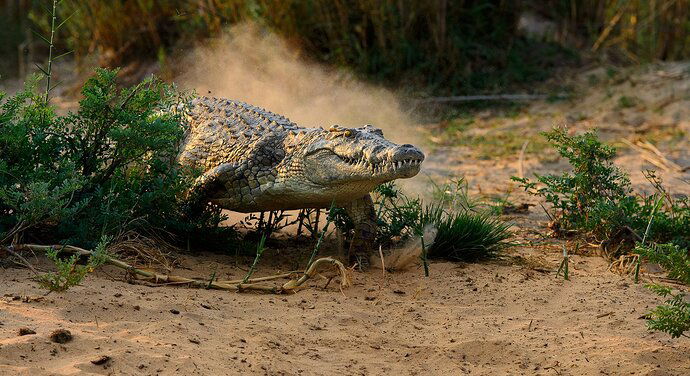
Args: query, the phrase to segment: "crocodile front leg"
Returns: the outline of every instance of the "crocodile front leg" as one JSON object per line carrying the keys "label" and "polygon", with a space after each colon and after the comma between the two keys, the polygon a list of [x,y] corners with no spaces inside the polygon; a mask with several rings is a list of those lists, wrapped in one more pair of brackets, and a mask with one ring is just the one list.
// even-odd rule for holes
{"label": "crocodile front leg", "polygon": [[370,195],[366,195],[347,204],[344,208],[354,223],[354,236],[351,242],[348,257],[352,261],[356,261],[361,269],[368,269],[369,263],[370,251],[374,248],[374,244],[376,239],[377,223],[373,202]]}

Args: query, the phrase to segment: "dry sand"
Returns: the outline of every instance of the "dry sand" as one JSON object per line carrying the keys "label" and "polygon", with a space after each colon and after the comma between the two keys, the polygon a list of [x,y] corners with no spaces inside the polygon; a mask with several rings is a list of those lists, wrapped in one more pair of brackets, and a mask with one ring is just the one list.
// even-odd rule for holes
{"label": "dry sand", "polygon": [[[468,265],[439,262],[431,263],[431,278],[425,279],[420,268],[382,277],[380,270],[356,275],[355,286],[342,292],[333,286],[322,291],[323,281],[312,284],[312,288],[293,295],[279,296],[166,287],[155,288],[114,280],[122,273],[106,268],[92,276],[82,285],[62,294],[43,295],[26,270],[8,269],[0,271],[5,296],[0,302],[0,374],[43,375],[61,374],[230,375],[239,374],[372,375],[376,374],[579,375],[690,375],[690,342],[686,339],[672,340],[665,334],[648,332],[641,317],[660,301],[641,285],[607,271],[608,264],[599,257],[573,256],[570,282],[532,268],[555,270],[559,259],[556,247],[518,248],[511,253],[524,256],[494,262]],[[184,275],[205,276],[217,262],[219,275],[243,276],[244,272],[233,267],[234,257],[206,255],[183,259]],[[73,341],[61,345],[48,341],[49,334],[60,327],[74,334]],[[22,336],[17,334],[20,327],[32,328],[38,334]],[[105,365],[91,364],[104,355],[112,359]],[[278,269],[263,267],[260,274],[273,272]]]}

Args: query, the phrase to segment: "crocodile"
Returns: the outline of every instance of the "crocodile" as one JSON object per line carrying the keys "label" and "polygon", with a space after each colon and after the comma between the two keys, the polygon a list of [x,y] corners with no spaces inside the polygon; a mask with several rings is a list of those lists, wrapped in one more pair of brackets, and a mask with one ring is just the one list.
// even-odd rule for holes
{"label": "crocodile", "polygon": [[301,127],[285,117],[243,102],[219,98],[197,97],[186,104],[182,112],[188,123],[188,129],[177,158],[181,165],[201,169],[202,173],[191,190],[205,201],[225,209],[244,213],[254,212],[311,208],[328,208],[333,205],[344,208],[354,223],[355,235],[351,242],[351,258],[365,264],[376,233],[376,219],[370,192],[379,185],[396,179],[413,177],[418,173],[425,156],[419,149],[410,144],[398,145],[384,138],[382,130],[369,125],[357,128],[350,128],[334,125],[328,129]]}

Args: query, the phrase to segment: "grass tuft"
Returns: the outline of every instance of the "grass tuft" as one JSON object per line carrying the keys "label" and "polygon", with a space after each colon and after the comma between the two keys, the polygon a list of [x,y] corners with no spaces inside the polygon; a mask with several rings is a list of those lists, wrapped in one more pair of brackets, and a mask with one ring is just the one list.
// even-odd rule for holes
{"label": "grass tuft", "polygon": [[511,236],[509,229],[510,225],[488,214],[465,211],[453,211],[445,210],[440,206],[433,204],[425,207],[422,223],[433,226],[437,229],[436,238],[428,250],[428,257],[433,258],[440,258],[455,261],[462,261],[471,262],[483,260],[495,257],[512,244],[508,240]]}
{"label": "grass tuft", "polygon": [[384,184],[376,189],[375,208],[378,219],[378,232],[377,240],[379,244],[392,247],[413,238],[422,237],[426,229],[430,227],[436,230],[435,238],[432,243],[424,245],[429,258],[471,262],[492,258],[511,245],[508,240],[512,235],[509,229],[510,225],[500,220],[498,216],[491,213],[489,205],[485,205],[468,194],[466,184],[463,179],[435,187],[434,202],[426,204],[419,198],[409,198],[392,183]]}

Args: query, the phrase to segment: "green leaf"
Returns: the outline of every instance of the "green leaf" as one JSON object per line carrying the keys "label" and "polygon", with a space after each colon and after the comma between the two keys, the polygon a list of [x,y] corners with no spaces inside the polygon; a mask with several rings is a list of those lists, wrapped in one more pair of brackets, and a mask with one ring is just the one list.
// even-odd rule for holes
{"label": "green leaf", "polygon": [[32,32],[47,44],[50,45],[52,45],[51,44],[50,40],[45,37],[41,34],[35,30],[33,29],[31,29]]}

